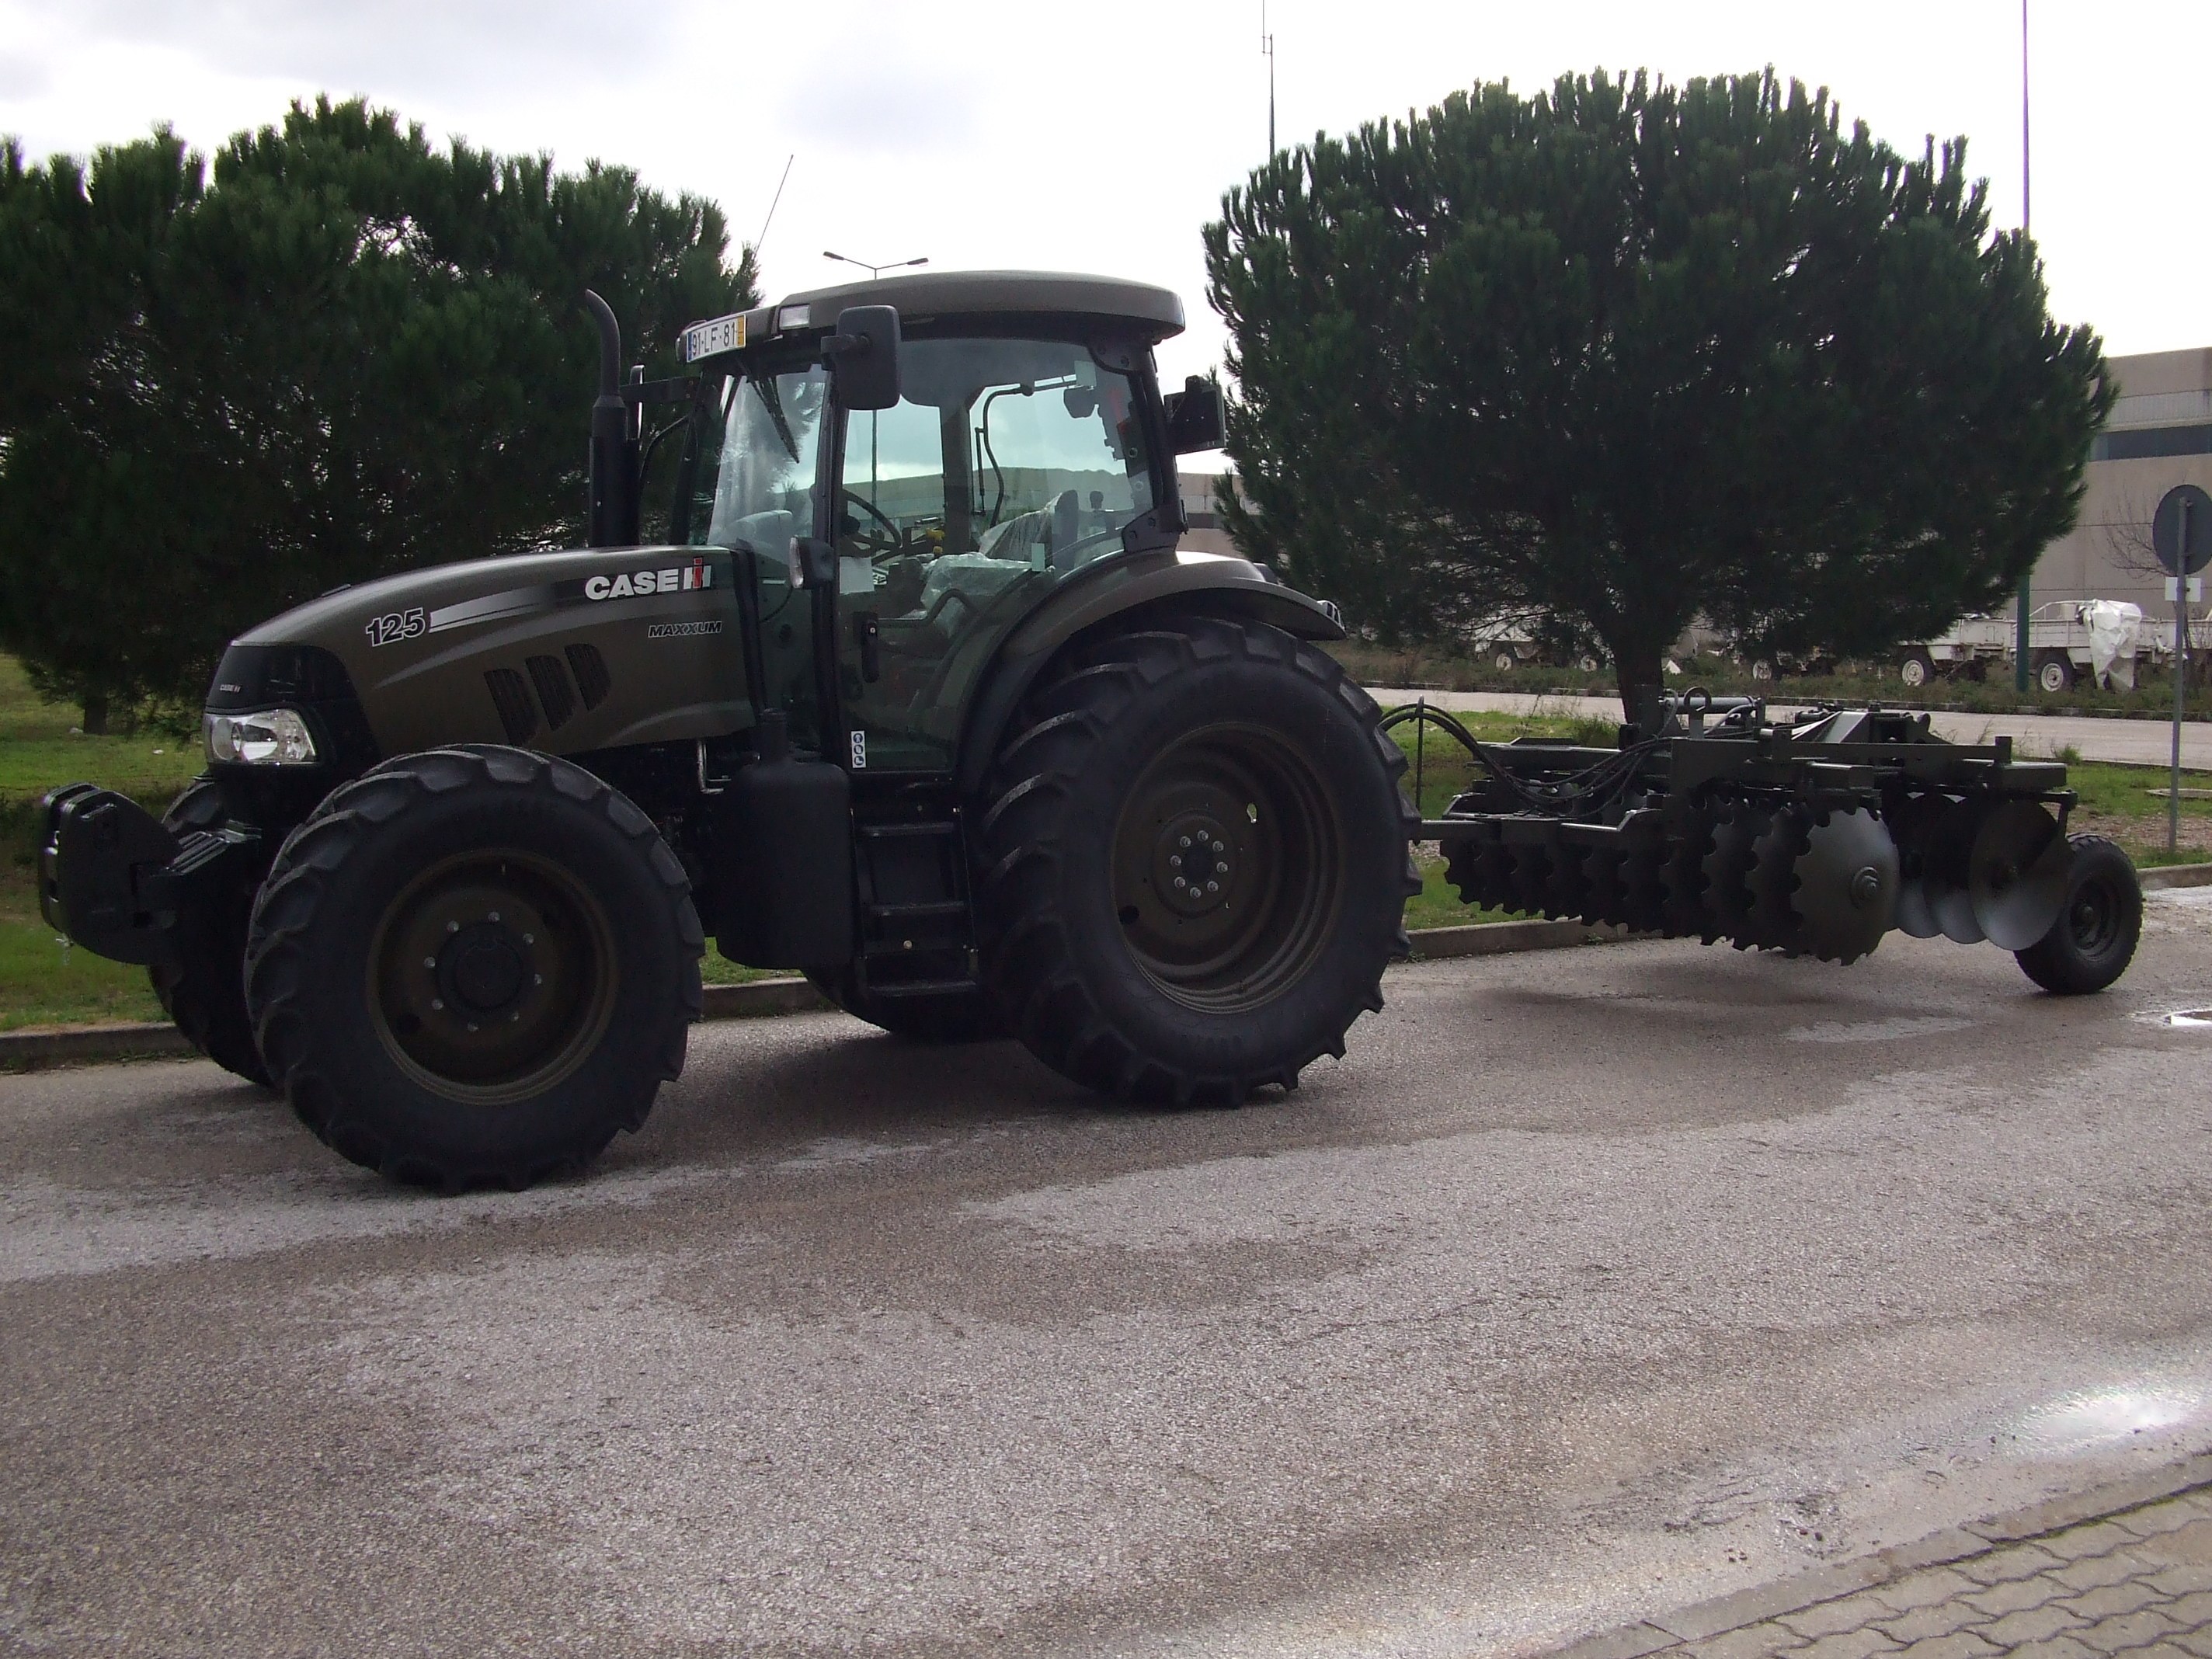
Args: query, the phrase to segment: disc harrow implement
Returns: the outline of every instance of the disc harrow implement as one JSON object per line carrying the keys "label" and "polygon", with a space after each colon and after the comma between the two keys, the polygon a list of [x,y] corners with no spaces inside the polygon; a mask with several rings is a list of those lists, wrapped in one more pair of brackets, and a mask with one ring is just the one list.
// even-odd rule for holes
{"label": "disc harrow implement", "polygon": [[1698,690],[1657,698],[1610,750],[1534,738],[1486,744],[1449,714],[1423,703],[1393,710],[1383,726],[1436,727],[1467,750],[1475,781],[1421,832],[1441,848],[1448,880],[1468,904],[1850,964],[1875,951],[1890,931],[2010,950],[2039,985],[2065,994],[2102,990],[2125,971],[2140,935],[2142,896],[2132,866],[2107,841],[2067,832],[2075,800],[2063,763],[2018,757],[2008,737],[1984,745],[1954,744],[1935,735],[1925,714],[1832,705],[1771,715],[1765,699],[1717,698]]}

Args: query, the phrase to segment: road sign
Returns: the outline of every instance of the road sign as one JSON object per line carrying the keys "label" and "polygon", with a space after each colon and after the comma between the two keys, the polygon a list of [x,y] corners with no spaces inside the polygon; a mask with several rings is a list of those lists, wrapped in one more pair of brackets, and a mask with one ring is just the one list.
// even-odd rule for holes
{"label": "road sign", "polygon": [[2159,501],[2153,524],[2153,544],[2160,563],[2168,573],[2176,576],[2197,574],[2212,563],[2212,495],[2196,485],[2184,484],[2170,489]]}

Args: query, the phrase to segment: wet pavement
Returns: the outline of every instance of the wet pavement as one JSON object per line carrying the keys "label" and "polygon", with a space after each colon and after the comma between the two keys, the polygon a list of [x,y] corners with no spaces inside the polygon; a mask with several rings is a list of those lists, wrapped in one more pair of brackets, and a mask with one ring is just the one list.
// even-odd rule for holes
{"label": "wet pavement", "polygon": [[1557,1659],[1868,1659],[1885,1654],[1905,1659],[2094,1659],[2124,1654],[2147,1659],[2203,1659],[2212,1653],[2212,1492],[2198,1458],[2175,1472],[2199,1483],[2153,1501],[2124,1501],[2070,1524],[2049,1524],[2034,1510],[1988,1525],[1953,1530],[1913,1548],[1737,1595],[1645,1624],[1598,1636],[1557,1656]]}
{"label": "wet pavement", "polygon": [[30,1653],[1433,1655],[1533,1650],[2212,1447],[2212,1030],[2164,1018],[2212,1006],[2212,889],[2156,895],[2142,957],[2114,994],[2069,1003],[2038,995],[2002,952],[1897,939],[1849,970],[1661,941],[1401,968],[1342,1060],[1240,1112],[1103,1111],[1008,1048],[916,1050],[829,1014],[701,1027],[686,1076],[587,1182],[447,1201],[392,1190],[332,1160],[269,1098],[203,1065],[155,1064],[0,1079],[0,1650]]}
{"label": "wet pavement", "polygon": [[[2022,754],[2051,757],[2069,744],[2087,761],[2166,764],[2171,759],[2172,726],[2168,720],[2056,715],[1936,713],[1931,715],[1931,726],[1939,736],[1956,743],[1984,744],[2001,736],[2013,736]],[[1371,694],[1387,708],[1423,697],[1436,707],[1522,714],[1540,714],[1569,717],[1590,716],[1613,720],[1622,718],[1619,698],[1370,688]],[[2212,769],[2212,722],[2192,720],[2183,725],[2182,763],[2185,768]],[[1782,696],[1771,704],[1778,711],[1798,706]]]}

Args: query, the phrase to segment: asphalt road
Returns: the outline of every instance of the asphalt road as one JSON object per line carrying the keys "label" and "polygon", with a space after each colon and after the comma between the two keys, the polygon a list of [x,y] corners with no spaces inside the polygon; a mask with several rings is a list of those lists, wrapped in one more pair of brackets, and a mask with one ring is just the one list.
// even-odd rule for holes
{"label": "asphalt road", "polygon": [[202,1065],[159,1063],[0,1080],[0,1651],[46,1654],[1439,1655],[1525,1649],[2212,1445],[2212,1033],[2155,1018],[2212,1004],[2212,889],[2158,895],[2142,957],[2116,993],[2072,1003],[2039,997],[1997,951],[1899,939],[1849,970],[1657,942],[1417,966],[1392,974],[1388,1006],[1297,1091],[1234,1112],[1117,1113],[1074,1096],[1011,1048],[920,1051],[828,1014],[701,1028],[682,1085],[580,1184],[442,1201],[392,1190],[332,1161],[270,1099]]}
{"label": "asphalt road", "polygon": [[[2023,754],[2051,756],[2070,744],[2087,760],[2164,764],[2171,761],[2172,726],[2170,721],[2077,716],[2015,715],[1936,713],[1930,719],[1936,734],[1957,743],[1988,743],[1999,734],[2014,736]],[[1619,698],[1507,693],[1462,692],[1375,687],[1370,692],[1387,708],[1423,698],[1442,708],[1576,716],[1588,714],[1618,721],[1622,714]],[[2182,762],[2185,768],[2212,769],[2212,721],[2186,721],[2183,726]],[[1797,706],[1781,696],[1772,705],[1778,710]]]}

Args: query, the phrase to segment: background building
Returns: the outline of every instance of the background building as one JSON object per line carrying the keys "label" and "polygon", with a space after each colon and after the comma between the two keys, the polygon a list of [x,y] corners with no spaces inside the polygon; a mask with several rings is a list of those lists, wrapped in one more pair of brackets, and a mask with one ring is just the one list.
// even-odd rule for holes
{"label": "background building", "polygon": [[2102,599],[2130,601],[2171,627],[2172,610],[2164,597],[2164,578],[2150,547],[2150,520],[2160,496],[2177,483],[2192,483],[2212,489],[2212,349],[2202,349],[2110,358],[2118,394],[2107,428],[2093,441],[2085,496],[2076,528],[2045,549],[2032,580],[2033,605]]}

